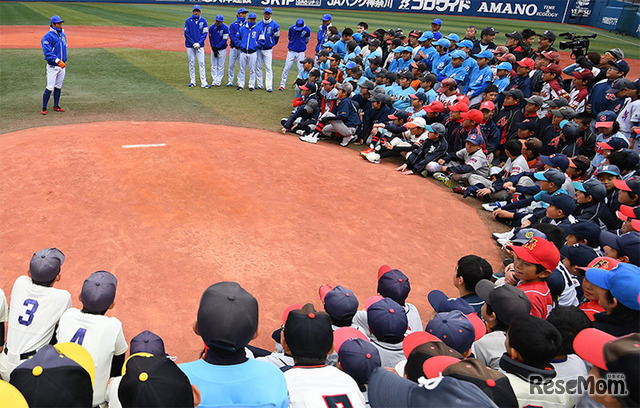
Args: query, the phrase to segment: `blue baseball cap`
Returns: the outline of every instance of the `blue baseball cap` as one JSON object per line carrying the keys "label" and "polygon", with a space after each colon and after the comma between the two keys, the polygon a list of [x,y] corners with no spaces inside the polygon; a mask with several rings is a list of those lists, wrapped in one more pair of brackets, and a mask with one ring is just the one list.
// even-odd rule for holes
{"label": "blue baseball cap", "polygon": [[573,185],[575,189],[593,197],[594,201],[600,201],[606,196],[607,192],[606,187],[598,179],[592,178],[584,182],[573,181]]}
{"label": "blue baseball cap", "polygon": [[470,49],[474,48],[473,47],[473,43],[470,40],[466,39],[464,40],[459,42],[456,46],[459,48],[466,47]]}
{"label": "blue baseball cap", "polygon": [[257,14],[253,12],[251,13],[249,13],[247,17],[249,19],[253,19],[257,18]]}
{"label": "blue baseball cap", "polygon": [[[640,232],[632,231],[619,236],[608,231],[601,231],[600,238],[601,244],[609,246],[629,257],[630,263],[637,266],[640,266]],[[636,285],[636,289],[640,287]]]}
{"label": "blue baseball cap", "polygon": [[194,5],[192,10],[196,10],[201,11],[201,6],[196,4],[197,5]]}
{"label": "blue baseball cap", "polygon": [[520,244],[524,244],[534,237],[539,237],[547,240],[547,235],[540,231],[536,229],[532,228],[523,228],[518,230],[514,237],[510,239],[511,243]]}
{"label": "blue baseball cap", "polygon": [[246,8],[242,7],[238,9],[237,14],[246,13],[249,11]]}
{"label": "blue baseball cap", "polygon": [[596,177],[600,174],[610,174],[616,176],[620,176],[620,169],[615,165],[604,165],[597,170]]}
{"label": "blue baseball cap", "polygon": [[534,177],[538,180],[552,182],[558,186],[562,186],[566,179],[564,173],[557,169],[553,168],[552,169],[548,169],[543,172],[538,172],[534,173]]}
{"label": "blue baseball cap", "polygon": [[475,339],[475,329],[473,325],[465,315],[460,310],[456,310],[449,312],[443,312],[436,314],[432,320],[426,326],[425,331],[439,338],[447,345],[460,353],[464,353],[470,349]]}
{"label": "blue baseball cap", "polygon": [[489,50],[488,49],[474,55],[477,58],[486,58],[490,60],[494,59],[493,58],[493,53]]}
{"label": "blue baseball cap", "polygon": [[263,13],[267,13],[271,14],[273,13],[272,8],[268,7],[266,7],[263,12]]}
{"label": "blue baseball cap", "polygon": [[457,43],[460,39],[458,35],[454,33],[450,33],[450,34],[446,36],[447,39],[451,41],[456,41]]}
{"label": "blue baseball cap", "polygon": [[425,32],[424,32],[420,38],[417,40],[420,42],[425,41],[431,39],[435,38],[434,37],[433,33],[429,31]]}
{"label": "blue baseball cap", "polygon": [[218,14],[215,19],[215,21],[222,22],[224,21],[224,16],[222,14]]}
{"label": "blue baseball cap", "polygon": [[330,21],[332,20],[332,16],[329,14],[324,14],[322,17],[322,21]]}
{"label": "blue baseball cap", "polygon": [[575,212],[577,205],[575,201],[572,197],[567,194],[558,194],[552,195],[546,194],[542,194],[541,197],[542,201],[543,201],[558,208],[563,211],[564,215],[567,216]]}
{"label": "blue baseball cap", "polygon": [[50,20],[50,24],[59,23],[63,23],[64,21],[57,15],[53,15]]}
{"label": "blue baseball cap", "polygon": [[461,50],[455,50],[449,54],[452,59],[455,58],[460,58],[465,59],[467,56],[465,52]]}
{"label": "blue baseball cap", "polygon": [[[599,287],[610,291],[613,296],[621,303],[632,310],[640,310],[640,304],[638,300],[640,289],[640,267],[626,263],[621,263],[611,270],[607,270],[596,268],[589,268],[586,272],[586,277],[590,282]],[[636,234],[640,236],[640,233],[636,233],[631,232],[626,234]]]}
{"label": "blue baseball cap", "polygon": [[498,70],[506,70],[511,71],[513,68],[511,63],[507,62],[503,62],[496,66],[497,71]]}
{"label": "blue baseball cap", "polygon": [[322,46],[322,47],[327,48],[332,48],[334,47],[334,43],[330,41],[326,41]]}
{"label": "blue baseball cap", "polygon": [[475,145],[482,145],[484,141],[482,137],[483,136],[481,136],[477,134],[470,134],[465,140],[465,142],[470,142],[474,144]]}
{"label": "blue baseball cap", "polygon": [[432,24],[441,25],[442,25],[442,20],[438,18],[437,18],[433,20],[432,23]]}
{"label": "blue baseball cap", "polygon": [[356,67],[356,63],[352,61],[350,61],[345,65],[346,69],[350,69],[354,67],[355,65]]}
{"label": "blue baseball cap", "polygon": [[376,338],[381,339],[388,337],[403,338],[408,326],[407,316],[403,307],[392,299],[388,298],[384,298],[367,307],[367,319],[371,332]]}
{"label": "blue baseball cap", "polygon": [[432,44],[441,46],[445,48],[449,48],[451,44],[452,43],[448,40],[444,38],[442,38],[440,39],[434,43]]}
{"label": "blue baseball cap", "polygon": [[304,24],[304,19],[300,18],[298,19],[297,19],[295,24],[297,28],[298,27],[303,27],[305,23]]}
{"label": "blue baseball cap", "polygon": [[363,37],[361,33],[356,32],[356,33],[353,34],[353,38],[356,42],[360,43],[361,42]]}
{"label": "blue baseball cap", "polygon": [[323,299],[325,310],[331,317],[337,320],[344,320],[355,315],[359,305],[358,299],[352,291],[339,285],[328,292]]}
{"label": "blue baseball cap", "polygon": [[566,155],[560,154],[553,154],[550,156],[541,155],[540,158],[543,164],[548,165],[554,167],[558,167],[563,173],[567,170],[570,165],[570,160]]}
{"label": "blue baseball cap", "polygon": [[440,290],[432,290],[427,297],[429,302],[433,308],[437,313],[448,312],[456,310],[460,311],[465,314],[473,313],[475,309],[468,302],[461,298],[450,298]]}

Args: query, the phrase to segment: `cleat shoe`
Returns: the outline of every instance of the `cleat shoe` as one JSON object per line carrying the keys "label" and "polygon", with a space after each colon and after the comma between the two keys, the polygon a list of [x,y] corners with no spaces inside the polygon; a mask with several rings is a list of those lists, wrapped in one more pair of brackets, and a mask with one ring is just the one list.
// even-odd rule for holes
{"label": "cleat shoe", "polygon": [[497,240],[500,239],[504,239],[504,238],[508,239],[512,238],[515,233],[515,229],[510,229],[512,230],[502,233],[494,233],[493,232],[492,237]]}
{"label": "cleat shoe", "polygon": [[46,115],[47,113],[47,109],[42,109],[40,113],[43,115]]}
{"label": "cleat shoe", "polygon": [[188,87],[195,87],[195,84],[193,83],[189,83]]}
{"label": "cleat shoe", "polygon": [[65,112],[65,110],[58,106],[54,106],[53,109],[53,111],[58,112]]}
{"label": "cleat shoe", "polygon": [[211,86],[207,84],[208,85],[204,85],[203,88],[207,89],[211,88]]}
{"label": "cleat shoe", "polygon": [[497,242],[500,246],[504,246],[505,244],[509,242],[509,239],[503,238],[499,238],[501,239],[496,240]]}
{"label": "cleat shoe", "polygon": [[425,178],[429,177],[429,172],[427,170],[423,170],[420,174],[421,176]]}
{"label": "cleat shoe", "polygon": [[297,130],[296,129],[295,133],[300,136],[304,136],[305,135],[305,131],[301,129]]}
{"label": "cleat shoe", "polygon": [[279,86],[279,91],[284,91],[285,88],[281,86],[280,88]]}
{"label": "cleat shoe", "polygon": [[226,87],[230,87],[233,86],[233,83],[230,82],[226,84]]}
{"label": "cleat shoe", "polygon": [[360,155],[365,156],[369,153],[375,151],[372,148],[368,148],[364,150],[359,153]]}
{"label": "cleat shoe", "polygon": [[482,204],[482,208],[487,211],[492,212],[497,209],[502,207],[502,206],[506,205],[507,202],[505,201],[497,201],[495,202]]}
{"label": "cleat shoe", "polygon": [[453,188],[453,192],[455,193],[464,195],[466,193],[467,189],[467,188],[462,186],[458,186]]}
{"label": "cleat shoe", "polygon": [[447,179],[446,175],[444,173],[440,172],[436,172],[434,173],[433,174],[433,178],[441,182],[445,182]]}
{"label": "cleat shoe", "polygon": [[239,86],[238,85],[237,90],[243,90],[243,87]]}
{"label": "cleat shoe", "polygon": [[346,147],[353,141],[357,139],[358,138],[354,135],[350,135],[352,136],[345,136],[339,146]]}
{"label": "cleat shoe", "polygon": [[267,89],[267,92],[270,93],[274,90],[271,89]]}
{"label": "cleat shoe", "polygon": [[379,154],[375,152],[368,153],[365,157],[368,161],[375,164],[379,164],[381,159],[380,154]]}
{"label": "cleat shoe", "polygon": [[254,89],[253,87],[249,87],[249,91],[251,92],[255,90]]}
{"label": "cleat shoe", "polygon": [[263,86],[258,86],[254,89],[262,90],[263,88]]}
{"label": "cleat shoe", "polygon": [[302,141],[314,144],[318,143],[317,142],[317,136],[315,135],[309,135],[307,136],[301,136],[298,138]]}
{"label": "cleat shoe", "polygon": [[453,188],[459,186],[459,183],[449,177],[446,177],[446,180],[442,182],[448,187]]}
{"label": "cleat shoe", "polygon": [[287,118],[281,118],[281,122],[280,120],[281,126],[284,126],[286,122],[289,119]]}

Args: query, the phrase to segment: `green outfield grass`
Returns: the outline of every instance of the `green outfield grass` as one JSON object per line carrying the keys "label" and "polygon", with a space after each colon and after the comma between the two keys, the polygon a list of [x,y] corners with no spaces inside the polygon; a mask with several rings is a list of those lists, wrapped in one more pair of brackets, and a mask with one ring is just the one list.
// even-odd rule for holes
{"label": "green outfield grass", "polygon": [[[172,120],[217,123],[278,131],[280,118],[290,113],[293,92],[238,92],[235,88],[187,89],[188,78],[186,53],[131,49],[71,49],[61,105],[69,110],[63,114],[50,113],[45,118],[38,113],[45,82],[44,64],[40,49],[19,50],[0,49],[0,109],[3,119],[0,123],[0,133],[31,127],[102,120]],[[182,27],[190,12],[186,5],[157,5],[98,3],[0,2],[0,25],[41,25],[40,32],[44,35],[51,15],[58,14],[70,25],[119,26]],[[501,33],[498,38],[502,40],[502,33],[529,27],[537,31],[552,29],[557,32],[572,31],[583,33],[594,31],[600,34],[593,42],[592,50],[601,51],[618,46],[624,49],[629,57],[640,57],[640,40],[595,29],[556,24],[519,21],[439,16],[444,20],[444,31],[462,34],[470,23],[482,27],[491,24]],[[401,28],[407,32],[414,28],[427,29],[433,16],[424,14],[365,12],[331,10],[334,25],[341,28],[348,26],[355,27],[359,21],[368,21],[371,30],[378,28]],[[274,8],[274,18],[285,29],[302,16],[315,32],[321,16],[327,10]],[[216,14],[224,14],[227,22],[232,21],[237,7],[203,6],[203,15],[211,21]],[[274,61],[274,83],[277,87],[283,65],[283,61]],[[295,68],[290,75],[289,83],[295,76]],[[148,41],[162,41],[155,37]]]}

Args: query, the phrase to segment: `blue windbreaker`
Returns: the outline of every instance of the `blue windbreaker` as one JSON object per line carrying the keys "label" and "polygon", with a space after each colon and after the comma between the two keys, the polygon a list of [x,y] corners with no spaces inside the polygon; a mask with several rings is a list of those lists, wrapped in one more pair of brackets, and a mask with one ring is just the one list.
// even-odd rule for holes
{"label": "blue windbreaker", "polygon": [[267,50],[271,49],[279,42],[280,36],[280,27],[278,23],[273,20],[266,24],[264,20],[262,20],[256,24],[256,29],[258,32],[258,41],[259,49],[263,50]]}
{"label": "blue windbreaker", "polygon": [[315,51],[318,52],[323,48],[322,45],[327,41],[328,35],[328,27],[332,25],[331,24],[327,25],[321,25],[317,33],[317,43]]}
{"label": "blue windbreaker", "polygon": [[210,27],[209,34],[210,43],[212,48],[217,48],[218,50],[222,50],[226,49],[229,37],[229,27],[222,22],[220,26],[214,25]]}
{"label": "blue windbreaker", "polygon": [[239,44],[239,48],[244,52],[250,53],[255,52],[258,48],[258,37],[257,24],[254,23],[252,27],[248,21],[245,24],[241,26],[236,37],[236,43]]}
{"label": "blue windbreaker", "polygon": [[307,44],[310,40],[311,32],[310,28],[306,24],[302,27],[298,27],[294,24],[289,28],[288,33],[289,44],[288,45],[288,49],[295,52],[304,52],[307,48]]}
{"label": "blue windbreaker", "polygon": [[190,49],[194,43],[198,43],[203,47],[208,35],[208,27],[206,19],[200,16],[196,17],[192,14],[185,22],[184,32],[185,40],[185,46]]}
{"label": "blue windbreaker", "polygon": [[245,18],[242,18],[238,17],[237,20],[230,24],[229,29],[230,46],[233,48],[239,48],[239,44],[236,41],[237,35],[240,28],[245,22]]}
{"label": "blue windbreaker", "polygon": [[67,58],[67,40],[63,30],[58,31],[52,27],[51,27],[49,31],[44,35],[41,41],[44,57],[49,65],[57,65],[56,58],[66,62]]}

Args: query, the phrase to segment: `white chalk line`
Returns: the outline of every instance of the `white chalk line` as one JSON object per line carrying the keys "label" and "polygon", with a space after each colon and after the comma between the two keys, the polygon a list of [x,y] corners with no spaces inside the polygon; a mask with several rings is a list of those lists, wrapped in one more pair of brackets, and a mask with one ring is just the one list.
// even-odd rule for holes
{"label": "white chalk line", "polygon": [[129,148],[144,148],[159,147],[163,147],[167,145],[163,143],[159,143],[161,144],[144,144],[126,145],[122,145],[122,148],[128,149]]}

